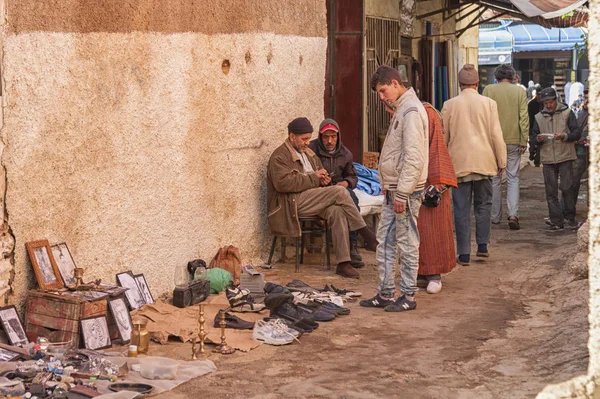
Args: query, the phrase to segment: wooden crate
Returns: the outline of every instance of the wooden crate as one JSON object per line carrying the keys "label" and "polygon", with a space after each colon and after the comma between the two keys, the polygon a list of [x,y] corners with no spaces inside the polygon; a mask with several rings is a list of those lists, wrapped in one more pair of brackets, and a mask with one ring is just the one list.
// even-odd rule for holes
{"label": "wooden crate", "polygon": [[52,342],[60,342],[71,341],[80,344],[80,322],[82,318],[107,314],[107,299],[102,299],[90,302],[65,292],[61,295],[54,293],[33,290],[28,293],[26,308],[25,323],[26,333],[30,341],[34,341],[40,336],[44,336]]}
{"label": "wooden crate", "polygon": [[377,152],[363,152],[363,159],[362,164],[366,167],[372,169],[378,169],[378,161],[379,153]]}

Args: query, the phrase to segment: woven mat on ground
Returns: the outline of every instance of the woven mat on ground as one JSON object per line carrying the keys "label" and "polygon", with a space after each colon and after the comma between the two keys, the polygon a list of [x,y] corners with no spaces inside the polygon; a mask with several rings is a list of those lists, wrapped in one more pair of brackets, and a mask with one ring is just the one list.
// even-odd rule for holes
{"label": "woven mat on ground", "polygon": [[[185,308],[179,308],[161,301],[157,301],[153,304],[145,306],[133,312],[131,317],[142,316],[149,319],[147,329],[153,340],[162,344],[166,344],[170,336],[174,336],[185,342],[197,337],[199,332],[199,305],[192,306]],[[218,295],[210,295],[204,303],[205,329],[207,333],[206,343],[220,344],[220,328],[214,328],[214,319],[219,310],[228,308],[229,304],[223,292]],[[259,346],[259,342],[252,339],[252,330],[225,329],[227,344],[236,349],[243,351],[248,351]],[[241,320],[254,321],[264,318],[269,311],[265,310],[259,313],[235,313]]]}

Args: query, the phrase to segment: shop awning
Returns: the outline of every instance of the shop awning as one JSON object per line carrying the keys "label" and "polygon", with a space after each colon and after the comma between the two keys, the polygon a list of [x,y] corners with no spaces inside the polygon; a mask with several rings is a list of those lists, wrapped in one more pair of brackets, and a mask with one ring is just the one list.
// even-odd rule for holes
{"label": "shop awning", "polygon": [[581,28],[545,28],[539,25],[523,24],[512,24],[508,26],[508,30],[514,38],[513,52],[536,51],[556,51],[573,50],[576,44],[583,45],[585,40],[584,36],[586,32]]}
{"label": "shop awning", "polygon": [[492,29],[479,28],[479,46],[478,63],[481,65],[494,65],[511,62],[511,54],[513,47],[513,35],[503,27]]}
{"label": "shop awning", "polygon": [[568,13],[585,4],[588,0],[556,0],[552,1],[526,0],[510,0],[510,2],[516,6],[526,17],[536,17],[540,16],[547,19],[559,17]]}

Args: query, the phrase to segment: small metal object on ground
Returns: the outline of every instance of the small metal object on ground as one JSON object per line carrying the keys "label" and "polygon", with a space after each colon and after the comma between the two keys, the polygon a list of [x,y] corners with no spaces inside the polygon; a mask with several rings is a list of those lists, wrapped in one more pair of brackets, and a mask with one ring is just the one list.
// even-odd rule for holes
{"label": "small metal object on ground", "polygon": [[113,383],[108,386],[109,389],[116,392],[125,390],[130,391],[138,392],[144,394],[150,393],[154,388],[152,385],[141,383]]}
{"label": "small metal object on ground", "polygon": [[225,310],[220,310],[220,312],[221,320],[219,324],[221,328],[221,342],[213,351],[214,353],[227,354],[231,354],[235,352],[235,349],[226,344],[225,330],[226,324],[225,317]]}

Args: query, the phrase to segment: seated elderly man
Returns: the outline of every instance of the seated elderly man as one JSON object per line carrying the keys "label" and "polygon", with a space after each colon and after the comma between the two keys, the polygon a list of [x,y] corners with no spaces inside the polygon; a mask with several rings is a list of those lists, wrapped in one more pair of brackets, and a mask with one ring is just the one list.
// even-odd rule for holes
{"label": "seated elderly man", "polygon": [[271,231],[274,235],[286,237],[298,237],[302,234],[298,217],[318,216],[327,220],[331,229],[337,262],[336,274],[351,278],[359,278],[359,273],[350,265],[349,231],[357,231],[364,238],[365,250],[376,251],[377,243],[374,233],[368,229],[347,190],[341,185],[331,186],[331,178],[319,159],[309,147],[313,130],[311,123],[304,117],[294,119],[288,126],[288,139],[272,153],[268,163],[267,179],[268,222]]}

